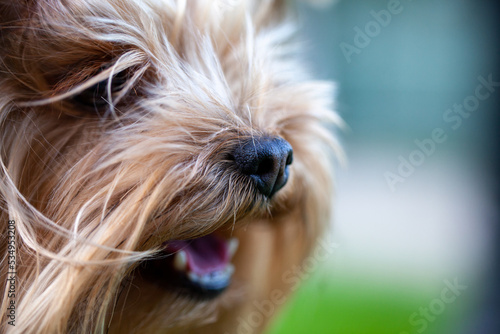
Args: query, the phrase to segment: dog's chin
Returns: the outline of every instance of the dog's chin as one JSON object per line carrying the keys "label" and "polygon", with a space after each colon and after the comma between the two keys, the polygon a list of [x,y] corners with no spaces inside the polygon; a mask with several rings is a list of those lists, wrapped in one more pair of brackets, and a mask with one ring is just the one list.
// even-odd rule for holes
{"label": "dog's chin", "polygon": [[154,258],[144,261],[138,269],[144,278],[154,284],[164,289],[173,291],[194,299],[207,300],[217,297],[229,287],[234,270],[231,260],[235,253],[238,246],[238,239],[224,237],[221,233],[215,232],[198,238],[183,240],[171,240],[164,243],[163,248]]}
{"label": "dog's chin", "polygon": [[[235,267],[232,262],[239,245],[239,240],[231,235],[235,225],[229,230],[229,221],[224,224],[219,221],[213,221],[210,225],[220,227],[208,234],[193,234],[186,236],[174,237],[164,242],[160,247],[160,251],[150,258],[142,261],[136,269],[133,276],[139,275],[143,280],[164,292],[187,298],[193,301],[210,301],[219,296],[230,287]],[[283,203],[284,197],[278,195],[271,198],[251,194],[245,202],[248,207],[241,208],[235,218],[237,225],[244,225],[256,219],[268,221],[264,218],[272,214],[279,214],[275,209],[284,207]]]}

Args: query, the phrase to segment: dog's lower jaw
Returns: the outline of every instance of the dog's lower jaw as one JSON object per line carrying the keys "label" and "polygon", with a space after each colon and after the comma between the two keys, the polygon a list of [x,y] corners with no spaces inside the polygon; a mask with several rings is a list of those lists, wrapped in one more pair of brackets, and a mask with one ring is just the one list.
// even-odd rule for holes
{"label": "dog's lower jaw", "polygon": [[[125,284],[118,298],[117,304],[114,308],[109,333],[166,333],[170,334],[185,333],[236,333],[239,326],[250,326],[253,333],[261,333],[266,326],[279,310],[289,294],[295,288],[294,283],[284,276],[286,270],[300,264],[307,249],[310,245],[303,223],[298,212],[290,212],[290,214],[274,220],[258,220],[245,223],[245,227],[235,231],[234,236],[240,239],[240,246],[233,260],[235,271],[231,285],[220,296],[206,300],[201,300],[154,283],[140,275],[134,276],[131,282]],[[258,322],[249,318],[254,312],[259,313]],[[264,313],[259,306],[265,304],[267,309]]]}

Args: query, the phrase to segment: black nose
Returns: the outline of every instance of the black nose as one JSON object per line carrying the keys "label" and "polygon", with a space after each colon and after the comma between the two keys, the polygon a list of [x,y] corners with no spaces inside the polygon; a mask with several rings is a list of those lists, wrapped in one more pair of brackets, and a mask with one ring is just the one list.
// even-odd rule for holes
{"label": "black nose", "polygon": [[291,145],[283,139],[278,137],[261,137],[259,138],[252,138],[241,143],[234,153],[235,162],[240,171],[249,176],[255,181],[256,187],[260,193],[270,198],[287,183],[289,172],[288,166],[293,162],[293,151]]}

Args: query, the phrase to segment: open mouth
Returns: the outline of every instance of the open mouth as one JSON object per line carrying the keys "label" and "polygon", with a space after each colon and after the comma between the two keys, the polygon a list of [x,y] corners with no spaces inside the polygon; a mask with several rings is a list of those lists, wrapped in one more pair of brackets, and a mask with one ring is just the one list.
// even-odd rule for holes
{"label": "open mouth", "polygon": [[227,240],[215,234],[211,234],[196,239],[186,240],[174,240],[167,242],[161,258],[147,261],[145,266],[147,277],[152,278],[163,286],[167,286],[200,298],[212,298],[220,294],[230,285],[234,267],[230,262],[238,247],[238,239],[232,238]]}

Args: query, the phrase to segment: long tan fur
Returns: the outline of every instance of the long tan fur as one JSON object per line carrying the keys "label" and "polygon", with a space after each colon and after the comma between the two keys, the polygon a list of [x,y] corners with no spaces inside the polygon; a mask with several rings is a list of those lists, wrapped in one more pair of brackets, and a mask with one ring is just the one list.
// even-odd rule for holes
{"label": "long tan fur", "polygon": [[[331,147],[336,145],[323,122],[339,123],[331,108],[331,86],[310,80],[295,56],[291,24],[278,24],[276,9],[271,1],[147,0],[24,0],[1,2],[0,23],[0,245],[0,280],[2,284],[1,333],[235,333],[240,320],[255,309],[255,300],[265,300],[275,288],[289,289],[281,274],[305,258],[330,216],[331,190]],[[166,240],[196,238],[215,231],[240,237],[241,247],[234,260],[236,268],[234,281],[229,290],[215,300],[199,301],[156,286],[143,279],[138,268],[142,260],[154,257]],[[289,183],[270,201],[254,192],[251,182],[237,173],[227,154],[245,139],[265,135],[279,135],[293,146],[294,156]],[[17,267],[15,327],[8,325],[7,237],[8,221],[15,220]],[[76,97],[103,80],[108,83],[100,111],[80,106]],[[119,72],[127,77],[119,92],[111,90],[112,79]],[[252,330],[260,333],[268,322],[267,318]]]}

